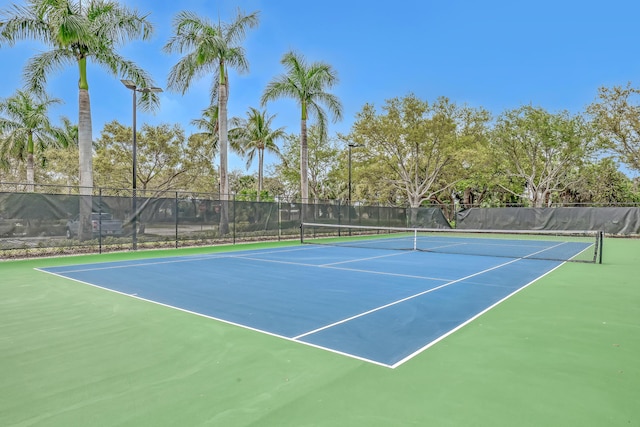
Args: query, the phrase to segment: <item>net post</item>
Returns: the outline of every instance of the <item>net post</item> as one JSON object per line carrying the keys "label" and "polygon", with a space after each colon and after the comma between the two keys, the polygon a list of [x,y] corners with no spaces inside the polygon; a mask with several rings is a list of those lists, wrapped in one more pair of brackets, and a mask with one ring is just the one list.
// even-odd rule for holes
{"label": "net post", "polygon": [[414,229],[414,234],[413,249],[414,251],[417,250],[417,229]]}
{"label": "net post", "polygon": [[304,237],[303,239],[304,231],[304,227],[303,223],[300,223],[300,227],[299,225],[300,231],[300,243],[303,244],[304,242]]}
{"label": "net post", "polygon": [[599,245],[599,256],[598,263],[602,265],[603,249],[604,231],[602,230],[598,233]]}

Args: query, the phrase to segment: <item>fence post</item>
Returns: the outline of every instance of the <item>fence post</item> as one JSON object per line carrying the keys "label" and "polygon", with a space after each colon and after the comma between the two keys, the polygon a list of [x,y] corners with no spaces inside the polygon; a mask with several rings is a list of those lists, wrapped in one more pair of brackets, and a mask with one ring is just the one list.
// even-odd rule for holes
{"label": "fence post", "polygon": [[175,246],[176,250],[178,247],[178,239],[179,219],[179,209],[178,211],[179,205],[178,193],[176,190],[175,195]]}
{"label": "fence post", "polygon": [[452,201],[453,207],[453,212],[452,219],[449,223],[453,222],[453,228],[457,228],[457,215],[456,200],[454,197]]}
{"label": "fence post", "polygon": [[236,242],[236,195],[234,191],[232,200],[233,212],[233,236],[232,241],[235,246]]}
{"label": "fence post", "polygon": [[98,229],[99,237],[98,235],[99,250],[99,254],[103,253],[102,252],[102,199],[101,201],[102,195],[102,189],[100,186],[99,190],[98,209],[98,225],[99,225]]}
{"label": "fence post", "polygon": [[[342,224],[341,223],[341,201],[339,198],[337,202],[338,204],[338,225]],[[338,227],[338,234],[339,238],[341,234],[341,229],[342,228]]]}

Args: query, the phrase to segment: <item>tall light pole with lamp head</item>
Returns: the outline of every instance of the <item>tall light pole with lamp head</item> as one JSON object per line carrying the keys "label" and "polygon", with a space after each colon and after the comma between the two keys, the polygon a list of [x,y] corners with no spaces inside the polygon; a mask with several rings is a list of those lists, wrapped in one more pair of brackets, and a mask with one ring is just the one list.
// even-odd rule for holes
{"label": "tall light pole with lamp head", "polygon": [[130,80],[121,80],[124,86],[131,90],[133,95],[133,102],[132,106],[133,116],[132,128],[133,130],[132,153],[133,162],[132,169],[132,204],[133,226],[132,238],[133,244],[133,250],[137,250],[137,176],[136,172],[137,168],[137,138],[136,133],[137,99],[136,92],[147,93],[153,92],[158,93],[164,91],[160,88],[154,87],[138,88],[134,82]]}

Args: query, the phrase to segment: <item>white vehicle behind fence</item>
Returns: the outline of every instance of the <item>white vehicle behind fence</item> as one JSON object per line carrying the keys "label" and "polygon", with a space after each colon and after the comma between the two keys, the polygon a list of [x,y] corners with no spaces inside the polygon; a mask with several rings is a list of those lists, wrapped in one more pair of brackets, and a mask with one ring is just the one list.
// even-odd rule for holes
{"label": "white vehicle behind fence", "polygon": [[[123,221],[114,219],[110,213],[94,213],[91,214],[91,226],[92,238],[96,238],[101,235],[104,236],[121,236],[123,233]],[[66,231],[66,236],[70,239],[78,236],[79,223],[79,216],[74,219],[67,222]]]}

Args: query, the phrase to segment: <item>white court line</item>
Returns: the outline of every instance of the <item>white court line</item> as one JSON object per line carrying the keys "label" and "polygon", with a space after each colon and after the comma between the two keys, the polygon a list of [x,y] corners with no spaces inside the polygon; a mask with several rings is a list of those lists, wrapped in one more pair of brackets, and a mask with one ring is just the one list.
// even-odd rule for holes
{"label": "white court line", "polygon": [[[58,273],[69,273],[78,272],[95,271],[126,268],[167,264],[198,261],[214,259],[235,258],[243,258],[248,255],[255,255],[239,253],[217,253],[205,255],[183,256],[171,257],[174,258],[180,258],[161,261],[141,262],[133,264],[115,265],[107,265],[117,262],[107,262],[105,267],[101,267],[83,268],[58,271]],[[297,247],[294,249],[289,248],[285,249],[260,252],[262,254],[266,254],[318,249],[315,247]]]}
{"label": "white court line", "polygon": [[[344,271],[349,271],[379,275],[410,278],[426,280],[448,281],[451,279],[428,277],[430,276],[420,276],[397,273],[381,272],[369,270],[341,267],[336,267],[330,264],[322,264],[324,265],[302,263],[290,261],[274,260],[246,257],[242,257],[245,259],[261,262],[282,264],[295,265],[307,267],[322,268],[339,270]],[[355,259],[348,262],[357,262],[361,260],[366,260],[367,258]],[[403,251],[401,254],[412,253]],[[398,255],[394,253],[393,255],[387,255],[392,256]]]}
{"label": "white court line", "polygon": [[566,263],[564,262],[538,277],[521,287],[515,290],[501,299],[470,318],[461,324],[435,339],[389,367],[393,369],[401,365],[424,351],[442,340],[465,326],[506,300],[552,272],[564,264]]}
{"label": "white court line", "polygon": [[384,367],[391,368],[392,366],[378,361],[366,358],[319,345],[296,340],[290,337],[278,334],[221,318],[190,310],[153,300],[141,297],[136,293],[131,294],[70,277],[61,274],[35,268],[36,270],[69,280],[128,297],[154,304],[167,308],[174,309],[186,313],[221,322],[223,323],[255,332],[261,333],[295,343],[296,345],[301,344],[330,352]]}
{"label": "white court line", "polygon": [[[460,278],[430,289],[424,291],[392,302],[358,314],[341,320],[324,326],[297,336],[292,339],[296,339],[296,340],[330,328],[373,313],[398,304],[435,291],[465,280],[485,273],[519,261],[524,258],[515,259],[464,277]],[[544,250],[529,254],[528,257],[533,256]]]}
{"label": "white court line", "polygon": [[354,260],[348,260],[337,262],[318,265],[321,267],[327,267],[348,263],[357,262],[375,259],[389,257],[394,256],[403,255],[408,252],[402,252],[401,250],[401,252],[370,257],[353,259]]}
{"label": "white court line", "polygon": [[[410,355],[392,365],[387,364],[330,348],[299,340],[311,334],[374,312],[413,298],[432,292],[458,282],[513,263],[553,248],[553,246],[531,254],[490,268],[444,284],[409,297],[396,301],[366,312],[294,337],[289,337],[201,313],[140,297],[136,294],[130,294],[69,277],[64,275],[60,272],[53,272],[38,268],[36,270],[105,290],[187,313],[219,321],[224,323],[276,337],[289,341],[309,346],[388,368],[395,368],[446,337],[516,293],[558,268],[561,264],[518,289],[501,300],[477,314],[462,324],[429,343]],[[194,261],[215,258],[229,258],[234,257],[266,262],[271,262],[295,264],[320,268],[325,268],[343,270],[350,270],[373,274],[380,274],[423,279],[430,279],[426,277],[377,272],[336,267],[329,265],[300,264],[291,262],[268,260],[247,257],[240,254],[229,256],[215,256],[194,259]],[[192,259],[184,259],[172,261],[158,262],[158,264],[187,261]],[[299,250],[304,248],[286,249],[286,251],[292,251]],[[285,252],[276,250],[269,253]],[[114,266],[113,268],[119,268],[127,266]],[[449,280],[447,279],[431,279],[432,280]],[[564,244],[564,242],[554,246],[555,247]],[[106,268],[97,268],[94,270],[101,270]],[[315,245],[310,248],[319,248]],[[401,252],[404,254],[412,252]],[[149,265],[153,263],[140,265]]]}
{"label": "white court line", "polygon": [[[254,258],[255,253],[234,254],[216,255],[201,257],[200,256],[186,259],[169,260],[145,263],[141,263],[111,266],[73,269],[60,271],[55,273],[64,274],[105,270],[168,264],[186,262],[190,262],[214,259],[237,258],[261,262],[282,264],[316,268],[324,268],[388,276],[400,277],[424,280],[449,281],[449,278],[443,278],[396,273],[382,272],[361,269],[341,267],[337,267],[332,264],[322,264],[322,265],[289,261]],[[414,251],[393,251],[392,253],[374,257],[358,258],[347,261],[339,262],[334,264],[357,262],[376,258],[396,256],[412,253]],[[308,247],[283,250],[277,250],[266,252],[261,252],[257,255],[268,254],[277,254],[285,252],[290,252],[298,250],[326,249],[326,247],[313,245]],[[36,270],[50,272],[36,268]]]}
{"label": "white court line", "polygon": [[370,314],[398,304],[435,291],[470,278],[477,276],[515,262],[519,261],[519,259],[515,259],[510,261],[481,271],[446,283],[410,296],[397,300],[392,302],[358,314],[341,320],[324,326],[297,336],[292,339],[297,340],[304,337],[330,328],[350,321]]}

